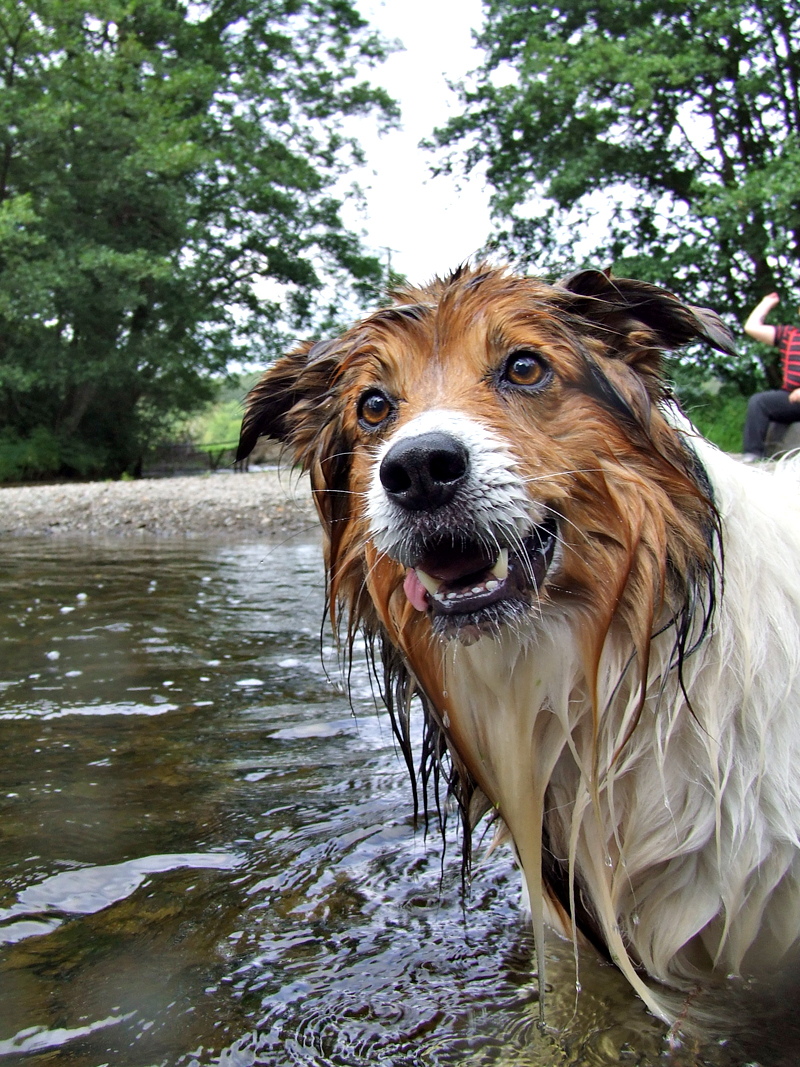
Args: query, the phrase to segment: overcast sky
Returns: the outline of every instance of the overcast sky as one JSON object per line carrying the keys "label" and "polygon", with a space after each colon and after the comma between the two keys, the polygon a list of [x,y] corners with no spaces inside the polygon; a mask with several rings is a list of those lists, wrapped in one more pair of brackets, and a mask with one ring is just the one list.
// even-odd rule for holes
{"label": "overcast sky", "polygon": [[480,177],[459,180],[460,192],[453,176],[430,177],[433,154],[418,148],[419,141],[459,110],[457,97],[447,87],[447,79],[458,79],[478,65],[482,54],[473,47],[471,31],[481,23],[481,0],[359,0],[358,6],[365,18],[389,40],[397,38],[406,46],[368,74],[372,83],[383,85],[402,106],[402,129],[377,137],[374,119],[360,121],[356,131],[368,158],[368,167],[354,175],[368,196],[365,216],[347,218],[350,225],[366,230],[366,241],[373,249],[391,249],[392,266],[417,284],[450,270],[479,249],[489,232],[488,193]]}

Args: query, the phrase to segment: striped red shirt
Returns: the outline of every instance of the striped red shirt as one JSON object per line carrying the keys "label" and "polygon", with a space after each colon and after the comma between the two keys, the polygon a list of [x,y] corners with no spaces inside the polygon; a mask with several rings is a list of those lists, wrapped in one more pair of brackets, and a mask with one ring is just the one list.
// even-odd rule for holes
{"label": "striped red shirt", "polygon": [[783,381],[782,388],[790,391],[800,386],[800,329],[790,326],[780,325],[775,327],[775,344],[779,347],[783,362]]}

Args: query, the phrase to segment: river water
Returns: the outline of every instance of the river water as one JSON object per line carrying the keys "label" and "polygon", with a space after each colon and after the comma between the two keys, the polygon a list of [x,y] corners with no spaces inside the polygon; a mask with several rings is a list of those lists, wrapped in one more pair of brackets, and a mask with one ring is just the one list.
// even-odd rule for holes
{"label": "river water", "polygon": [[532,940],[511,856],[501,849],[477,865],[464,895],[454,817],[445,847],[437,828],[414,827],[410,787],[386,717],[376,704],[367,666],[357,658],[346,695],[330,635],[321,629],[323,592],[319,543],[303,539],[277,546],[199,541],[5,541],[0,613],[0,1065],[278,1065],[562,1065],[743,1063],[723,1043],[670,1040],[614,970],[586,954],[581,957],[579,998],[571,947],[553,938],[548,950],[547,1032],[540,1032]]}

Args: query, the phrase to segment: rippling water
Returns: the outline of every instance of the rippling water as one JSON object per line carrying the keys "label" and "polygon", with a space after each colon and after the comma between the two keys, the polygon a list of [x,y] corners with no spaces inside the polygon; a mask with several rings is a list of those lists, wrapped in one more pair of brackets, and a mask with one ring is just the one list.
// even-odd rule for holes
{"label": "rippling water", "polygon": [[476,869],[467,896],[461,896],[458,842],[412,825],[410,789],[385,716],[377,711],[366,667],[355,664],[349,702],[343,691],[329,634],[320,636],[323,592],[319,545],[313,541],[271,547],[243,544],[5,542],[0,622],[3,656],[0,671],[0,1062],[85,1067],[168,1064],[489,1065],[733,1063],[721,1045],[671,1044],[614,969],[582,956],[578,1003],[571,947],[553,939],[549,952],[548,1033],[540,1033],[531,934],[519,905],[519,880],[508,854],[501,851]]}

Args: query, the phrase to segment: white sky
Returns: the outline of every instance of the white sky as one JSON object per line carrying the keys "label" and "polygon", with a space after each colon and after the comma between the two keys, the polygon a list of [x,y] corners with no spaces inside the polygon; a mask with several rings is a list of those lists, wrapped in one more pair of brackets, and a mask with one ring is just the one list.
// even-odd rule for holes
{"label": "white sky", "polygon": [[349,225],[365,230],[366,244],[377,250],[391,249],[391,264],[414,284],[429,280],[433,275],[446,273],[473,254],[483,243],[490,230],[487,192],[481,177],[461,178],[429,175],[435,155],[418,147],[419,141],[460,110],[457,98],[447,85],[447,79],[456,80],[478,66],[482,54],[473,47],[471,30],[481,24],[481,0],[359,0],[358,6],[364,17],[389,40],[399,39],[406,48],[368,72],[370,82],[384,87],[401,104],[401,129],[377,136],[375,119],[359,120],[355,132],[367,155],[368,166],[353,175],[367,195],[366,215],[345,215]]}

